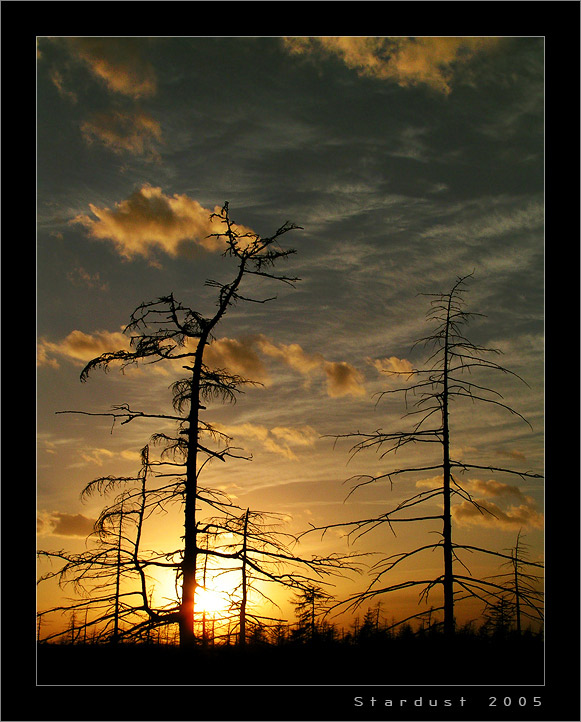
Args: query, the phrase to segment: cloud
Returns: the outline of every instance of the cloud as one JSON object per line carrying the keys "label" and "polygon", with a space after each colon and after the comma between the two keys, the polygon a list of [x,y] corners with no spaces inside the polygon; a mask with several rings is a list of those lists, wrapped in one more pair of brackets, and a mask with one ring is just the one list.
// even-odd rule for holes
{"label": "cloud", "polygon": [[341,397],[349,395],[354,396],[361,396],[366,393],[363,384],[363,376],[353,366],[345,362],[325,362],[324,366],[324,370],[327,377],[327,392],[330,397]]}
{"label": "cloud", "polygon": [[516,449],[501,449],[494,452],[498,456],[505,457],[521,461],[526,461],[526,457],[523,453]]}
{"label": "cloud", "polygon": [[118,154],[125,153],[146,156],[154,160],[159,160],[159,154],[156,149],[156,144],[162,140],[162,131],[159,122],[145,112],[139,111],[117,111],[105,112],[96,114],[81,124],[81,131],[84,138],[88,143],[98,142]]}
{"label": "cloud", "polygon": [[226,434],[235,440],[239,438],[258,441],[264,450],[281,455],[290,460],[298,460],[297,455],[292,447],[311,447],[319,437],[318,431],[307,425],[296,427],[275,427],[269,430],[266,426],[252,423],[245,423],[234,425],[214,424],[216,429]]}
{"label": "cloud", "polygon": [[79,455],[85,462],[95,466],[102,466],[105,460],[109,460],[116,455],[108,449],[100,448],[95,448],[89,451],[82,451]]}
{"label": "cloud", "polygon": [[413,376],[413,366],[407,359],[399,359],[396,355],[381,359],[376,359],[366,358],[367,362],[375,368],[379,373],[394,374],[400,374],[407,379]]}
{"label": "cloud", "polygon": [[71,102],[76,104],[78,100],[77,94],[67,88],[62,72],[56,68],[52,68],[49,73],[51,80],[57,89],[60,96],[71,101]]}
{"label": "cloud", "polygon": [[214,341],[207,347],[204,353],[205,363],[210,367],[216,369],[227,369],[230,373],[238,374],[250,380],[262,383],[268,383],[269,379],[268,371],[259,357],[252,347],[252,339],[244,339],[238,340],[225,337]]}
{"label": "cloud", "polygon": [[129,338],[121,332],[98,331],[93,334],[87,334],[79,330],[75,330],[59,343],[51,342],[44,338],[39,339],[37,354],[37,365],[59,368],[58,357],[80,364],[84,364],[103,353],[129,349]]}
{"label": "cloud", "polygon": [[306,425],[299,427],[275,427],[271,429],[271,432],[275,437],[280,438],[292,444],[303,446],[313,446],[319,435],[314,428],[308,425]]}
{"label": "cloud", "polygon": [[157,80],[153,65],[143,56],[142,45],[138,39],[125,37],[121,38],[109,37],[71,37],[60,39],[68,49],[72,57],[84,64],[94,76],[102,82],[109,91],[137,99],[155,95],[157,88]]}
{"label": "cloud", "polygon": [[[543,514],[539,512],[533,498],[524,494],[518,487],[494,480],[485,481],[473,479],[461,484],[463,488],[470,493],[475,502],[481,507],[489,512],[481,511],[468,500],[452,506],[452,515],[455,521],[462,524],[510,529],[523,527],[543,528],[544,520]],[[442,486],[443,480],[441,474],[415,482],[417,488],[434,489]],[[502,502],[507,506],[503,509],[497,502]],[[479,499],[475,496],[480,493]]]}
{"label": "cloud", "polygon": [[470,480],[468,487],[471,492],[483,494],[484,496],[491,497],[513,497],[520,500],[520,499],[524,500],[528,499],[522,493],[520,489],[516,486],[507,484],[493,480],[484,481],[480,480]]}
{"label": "cloud", "polygon": [[499,44],[501,39],[490,37],[348,37],[288,37],[283,39],[284,46],[290,53],[311,56],[322,55],[339,57],[348,68],[355,70],[360,76],[392,81],[404,88],[422,84],[444,94],[450,94],[454,80],[460,68],[470,62],[476,54],[491,50]]}
{"label": "cloud", "polygon": [[[210,234],[224,232],[224,223],[219,219],[210,219],[212,212],[220,214],[221,209],[217,206],[212,211],[203,207],[196,201],[184,195],[166,196],[160,188],[146,184],[131,194],[127,199],[117,203],[113,209],[88,204],[94,217],[79,215],[70,222],[80,224],[86,227],[90,236],[97,239],[112,241],[118,253],[128,261],[138,256],[151,259],[157,249],[172,257],[188,255],[192,250],[192,245],[211,251],[224,250],[225,244],[222,238],[209,237]],[[232,224],[239,234],[252,233],[250,229],[238,224]]]}
{"label": "cloud", "polygon": [[[297,371],[310,382],[313,375],[322,375],[326,380],[326,389],[328,396],[335,398],[347,396],[363,396],[366,392],[362,374],[354,367],[346,362],[327,361],[320,353],[308,354],[297,344],[277,344],[263,335],[251,335],[238,339],[223,337],[212,342],[205,350],[204,361],[211,369],[222,369],[252,381],[266,385],[271,383],[270,374],[259,354],[275,359]],[[75,329],[59,343],[40,337],[37,348],[37,366],[59,369],[59,359],[82,365],[105,353],[131,349],[129,337],[120,332],[97,331],[90,334]],[[197,341],[193,339],[184,346],[184,351],[194,352]],[[167,370],[162,365],[149,366],[159,373],[166,374]],[[184,361],[179,359],[174,362],[181,367]]]}
{"label": "cloud", "polygon": [[305,352],[299,344],[277,344],[263,336],[258,336],[255,343],[263,353],[279,360],[309,379],[312,374],[322,373],[326,376],[328,396],[336,398],[349,395],[360,396],[366,394],[361,373],[350,364],[346,362],[332,362],[325,359],[323,355],[317,352],[312,354]]}
{"label": "cloud", "polygon": [[105,291],[109,289],[108,283],[101,281],[100,274],[97,272],[92,275],[80,266],[75,268],[67,274],[68,280],[75,286],[79,286],[98,289],[102,291]]}
{"label": "cloud", "polygon": [[93,532],[94,520],[87,517],[81,514],[70,514],[54,511],[52,512],[41,512],[37,519],[37,532],[39,536],[46,536],[50,535],[55,536],[80,537],[84,538]]}
{"label": "cloud", "polygon": [[477,503],[492,514],[482,513],[468,501],[452,507],[453,518],[460,524],[473,524],[490,527],[507,529],[532,528],[542,529],[544,525],[543,515],[538,511],[532,503],[524,503],[518,506],[511,506],[506,510],[501,509],[497,504],[483,499],[476,499]]}
{"label": "cloud", "polygon": [[[511,529],[524,527],[543,528],[544,522],[543,514],[539,512],[533,498],[524,494],[518,487],[493,480],[485,481],[474,479],[468,482],[465,486],[472,495],[481,494],[481,498],[473,498],[479,505],[491,513],[482,513],[473,505],[468,500],[452,507],[452,514],[455,520],[462,524],[473,524]],[[514,502],[503,509],[494,501],[489,501],[491,499],[507,501],[513,498]]]}

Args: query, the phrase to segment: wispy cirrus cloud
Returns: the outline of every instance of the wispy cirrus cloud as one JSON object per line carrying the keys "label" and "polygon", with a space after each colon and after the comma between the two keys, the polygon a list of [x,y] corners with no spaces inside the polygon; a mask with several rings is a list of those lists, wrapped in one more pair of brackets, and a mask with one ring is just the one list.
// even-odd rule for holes
{"label": "wispy cirrus cloud", "polygon": [[297,427],[286,427],[278,426],[270,429],[263,425],[251,423],[244,423],[240,424],[213,424],[217,430],[233,438],[235,443],[238,439],[244,441],[259,441],[264,451],[281,455],[290,460],[298,460],[299,448],[312,447],[320,436],[316,430],[307,424]]}
{"label": "wispy cirrus cloud", "polygon": [[472,60],[479,53],[489,51],[497,47],[501,39],[492,37],[349,37],[287,37],[283,39],[284,47],[292,54],[311,56],[332,56],[338,58],[361,76],[392,81],[403,87],[423,85],[446,95],[450,93],[454,82],[461,68]]}

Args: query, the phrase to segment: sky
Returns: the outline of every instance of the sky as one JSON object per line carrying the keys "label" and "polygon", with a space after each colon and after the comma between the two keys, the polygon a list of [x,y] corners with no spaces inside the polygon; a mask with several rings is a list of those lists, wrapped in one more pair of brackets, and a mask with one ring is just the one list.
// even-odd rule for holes
{"label": "sky", "polygon": [[[81,501],[80,490],[96,476],[135,474],[140,450],[159,427],[152,421],[112,427],[111,419],[57,411],[107,412],[122,402],[154,414],[171,408],[171,369],[95,372],[85,384],[78,377],[86,362],[102,353],[128,347],[122,330],[138,304],[170,294],[201,313],[212,314],[216,298],[206,279],[229,280],[234,269],[211,238],[210,214],[227,202],[234,223],[268,237],[287,220],[301,227],[283,236],[281,246],[296,249],[279,270],[299,278],[294,287],[253,279],[243,289],[256,298],[277,297],[266,304],[238,303],[220,323],[207,360],[261,383],[245,390],[235,405],[208,405],[205,416],[254,458],[209,466],[202,483],[229,493],[240,506],[284,514],[289,533],[378,515],[435,482],[421,473],[351,491],[353,477],[417,465],[423,448],[383,458],[373,451],[352,455],[348,433],[410,429],[402,394],[376,395],[397,385],[385,371],[421,367],[427,353],[413,343],[433,330],[426,320],[430,293],[447,293],[459,276],[474,275],[467,285],[467,310],[479,313],[466,330],[471,342],[503,351],[497,361],[527,382],[502,374],[480,378],[531,424],[490,405],[455,404],[451,416],[452,453],[470,463],[544,474],[544,41],[542,37],[37,37],[37,503],[39,548],[81,551],[104,500]],[[520,529],[535,561],[544,560],[544,480],[484,472],[463,475],[463,484],[496,519],[459,504],[453,511],[454,541],[501,551],[513,546]],[[409,525],[394,535],[384,527],[358,540],[346,539],[346,529],[302,537],[301,554],[381,553],[373,560],[430,542],[437,527]],[[440,574],[440,558],[416,557],[392,580]],[[380,598],[387,619],[417,608],[417,592]],[[153,531],[157,545],[171,544],[181,531],[179,515],[167,515]],[[341,598],[366,587],[366,574],[338,581],[331,592]],[[474,555],[462,557],[474,575],[498,573],[498,566]],[[37,601],[42,609],[59,599],[54,585],[40,586]]]}

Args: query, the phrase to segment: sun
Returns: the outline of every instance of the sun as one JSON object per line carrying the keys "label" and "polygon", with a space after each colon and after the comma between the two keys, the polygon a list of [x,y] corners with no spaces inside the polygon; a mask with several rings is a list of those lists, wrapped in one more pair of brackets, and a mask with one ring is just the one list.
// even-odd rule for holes
{"label": "sun", "polygon": [[225,593],[200,586],[197,586],[195,594],[195,610],[199,612],[205,612],[209,614],[216,615],[225,612],[228,607],[228,599]]}

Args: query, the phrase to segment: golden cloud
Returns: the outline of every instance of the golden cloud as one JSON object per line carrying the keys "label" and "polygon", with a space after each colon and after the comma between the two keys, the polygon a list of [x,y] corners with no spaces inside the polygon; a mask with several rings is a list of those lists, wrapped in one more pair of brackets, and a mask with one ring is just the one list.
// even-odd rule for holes
{"label": "golden cloud", "polygon": [[475,499],[476,502],[490,513],[481,513],[470,501],[465,501],[458,505],[452,507],[452,516],[458,523],[475,524],[490,527],[511,529],[528,528],[537,528],[542,529],[544,525],[543,515],[536,509],[532,501],[524,503],[518,506],[511,506],[506,510],[501,509],[498,505],[485,499]]}
{"label": "golden cloud", "polygon": [[260,358],[253,349],[251,340],[246,339],[238,340],[225,337],[214,341],[207,347],[204,353],[204,359],[208,366],[217,369],[227,369],[230,373],[238,374],[250,380],[268,384],[269,378],[267,370]]}
{"label": "golden cloud", "polygon": [[[473,494],[481,494],[483,498],[476,498],[475,502],[492,514],[482,513],[467,500],[453,507],[452,512],[453,516],[459,523],[476,524],[493,527],[514,528],[526,527],[543,528],[544,520],[543,516],[538,510],[533,498],[524,494],[519,487],[494,480],[484,480],[473,479],[466,484],[466,488]],[[516,503],[503,509],[489,498],[508,500],[512,498]]]}
{"label": "golden cloud", "polygon": [[55,357],[63,357],[71,361],[84,364],[103,353],[129,349],[129,338],[120,332],[98,331],[91,335],[75,329],[60,343],[51,342],[43,338],[39,339],[37,355],[37,366],[51,366],[55,368],[59,367],[58,361]]}
{"label": "golden cloud", "polygon": [[[524,494],[519,487],[494,480],[484,480],[472,479],[462,485],[473,497],[474,501],[486,511],[481,511],[470,501],[466,500],[452,507],[452,516],[460,524],[480,525],[489,527],[514,528],[526,527],[543,528],[544,520],[543,514],[539,512],[533,498]],[[443,480],[441,474],[415,482],[417,488],[436,489],[442,486]],[[504,509],[490,498],[506,501],[512,498],[516,502]],[[474,494],[480,494],[481,498],[475,498]]]}
{"label": "golden cloud", "polygon": [[276,344],[264,336],[258,336],[255,341],[260,350],[265,354],[279,360],[308,378],[315,373],[324,373],[327,378],[327,394],[332,397],[340,397],[348,395],[360,396],[365,393],[362,375],[351,365],[345,362],[333,362],[326,360],[322,354],[318,353],[310,354],[304,351],[299,344]]}
{"label": "golden cloud", "polygon": [[478,53],[491,50],[499,44],[500,38],[484,37],[284,37],[284,45],[291,53],[312,55],[317,54],[331,55],[340,58],[346,66],[354,70],[361,76],[393,81],[403,87],[424,84],[444,94],[450,93],[453,79],[460,66],[466,64]]}
{"label": "golden cloud", "polygon": [[144,155],[155,160],[159,160],[159,154],[154,145],[162,140],[162,133],[160,124],[150,115],[142,111],[113,111],[95,114],[88,120],[81,123],[81,131],[86,141],[90,144],[96,140],[117,154],[126,152],[136,155]]}
{"label": "golden cloud", "polygon": [[[224,224],[218,219],[210,217],[212,213],[220,213],[221,209],[217,206],[212,211],[203,207],[196,201],[180,194],[166,196],[159,187],[153,187],[146,184],[130,195],[128,199],[115,204],[115,208],[100,208],[92,204],[89,206],[94,217],[82,214],[74,218],[70,223],[78,223],[86,227],[91,237],[103,240],[112,240],[119,255],[128,260],[140,256],[150,259],[155,250],[160,250],[172,257],[187,255],[192,249],[192,244],[208,251],[224,250],[225,244],[222,238],[208,237],[214,233],[224,233]],[[251,229],[235,224],[234,228],[239,234],[252,233]]]}
{"label": "golden cloud", "polygon": [[324,358],[320,353],[310,354],[306,353],[299,344],[276,344],[262,335],[256,338],[256,344],[263,353],[271,357],[279,359],[292,368],[302,374],[308,375],[311,372],[322,367],[325,362]]}

